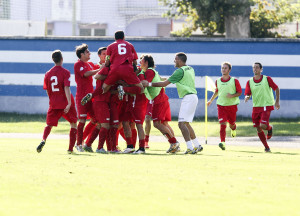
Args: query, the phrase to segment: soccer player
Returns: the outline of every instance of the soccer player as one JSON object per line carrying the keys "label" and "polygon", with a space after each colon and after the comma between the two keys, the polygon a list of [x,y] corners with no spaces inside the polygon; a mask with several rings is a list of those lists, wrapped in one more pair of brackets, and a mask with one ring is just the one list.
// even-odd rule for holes
{"label": "soccer player", "polygon": [[124,80],[128,84],[137,86],[141,88],[142,93],[144,89],[138,78],[135,73],[134,67],[136,67],[138,57],[133,45],[125,40],[125,36],[123,31],[116,31],[115,34],[115,42],[111,44],[107,47],[107,54],[106,59],[105,66],[110,66],[110,72],[103,85],[103,89],[104,93],[108,91],[111,86],[115,84],[119,80]]}
{"label": "soccer player", "polygon": [[47,126],[45,127],[43,135],[43,139],[37,148],[37,152],[40,153],[42,150],[46,142],[46,140],[51,131],[52,127],[58,125],[58,121],[62,116],[70,123],[71,127],[69,135],[69,147],[68,152],[69,154],[73,153],[73,148],[75,144],[76,140],[77,128],[77,116],[74,99],[71,93],[70,88],[70,71],[69,71],[62,67],[63,62],[63,58],[62,54],[60,50],[55,50],[52,54],[52,59],[55,64],[45,75],[43,88],[45,89],[48,95],[49,99],[49,108],[47,114],[46,122]]}
{"label": "soccer player", "polygon": [[77,84],[76,103],[79,119],[77,137],[77,145],[76,147],[79,152],[84,152],[82,145],[83,139],[83,131],[87,117],[89,116],[95,124],[95,116],[93,110],[92,103],[90,100],[84,107],[81,103],[82,98],[89,93],[93,93],[93,80],[92,76],[101,70],[99,69],[94,70],[94,63],[88,62],[90,59],[90,52],[87,44],[83,44],[76,47],[76,53],[78,60],[74,65],[75,80]]}
{"label": "soccer player", "polygon": [[223,62],[221,66],[221,70],[222,76],[216,80],[216,89],[210,100],[206,103],[209,107],[214,100],[217,96],[218,119],[220,124],[220,138],[221,142],[219,143],[219,147],[223,150],[225,150],[226,126],[228,121],[231,131],[231,136],[234,137],[236,136],[236,113],[238,109],[237,106],[240,102],[239,97],[242,93],[242,89],[238,80],[230,76],[231,68],[232,70],[232,65],[228,62]]}
{"label": "soccer player", "polygon": [[166,122],[171,121],[171,114],[170,107],[168,99],[169,99],[165,93],[165,89],[161,86],[157,86],[160,88],[152,88],[156,85],[151,86],[152,82],[156,82],[160,83],[161,79],[158,73],[154,68],[155,68],[154,60],[152,56],[148,54],[149,55],[142,55],[140,59],[141,68],[144,72],[145,80],[141,81],[146,88],[144,92],[148,100],[153,100],[153,104],[152,113],[153,123],[154,127],[158,129],[168,140],[170,144],[170,148],[167,151],[167,153],[176,153],[180,145],[177,141],[172,130]]}
{"label": "soccer player", "polygon": [[[158,79],[153,80],[152,83],[143,81],[144,86],[153,87],[165,87],[171,83],[176,84],[177,89],[179,98],[183,98],[180,109],[178,119],[179,123],[178,124],[184,138],[186,142],[187,148],[185,154],[194,154],[203,150],[203,148],[197,139],[194,131],[190,124],[193,120],[195,112],[198,102],[197,92],[195,86],[195,74],[194,69],[186,64],[187,58],[186,54],[182,52],[179,53],[176,53],[174,62],[176,67],[178,68],[168,79],[164,81],[160,81],[160,83]],[[154,114],[154,108],[153,106],[153,116]],[[154,100],[154,107],[156,103]],[[153,117],[153,121],[155,120]]]}
{"label": "soccer player", "polygon": [[[280,108],[280,91],[278,87],[274,82],[271,77],[262,75],[263,68],[261,63],[257,62],[253,64],[253,70],[254,76],[247,82],[245,92],[245,103],[249,100],[252,94],[253,108],[252,115],[253,127],[256,127],[258,135],[265,148],[265,152],[271,152],[269,145],[268,147],[267,139],[270,139],[272,136],[272,129],[273,129],[271,125],[269,125],[269,120],[271,112],[274,108],[274,103],[276,109],[279,110]],[[274,102],[274,96],[272,90],[274,90],[276,94],[276,99]],[[263,130],[268,130],[267,138]]]}

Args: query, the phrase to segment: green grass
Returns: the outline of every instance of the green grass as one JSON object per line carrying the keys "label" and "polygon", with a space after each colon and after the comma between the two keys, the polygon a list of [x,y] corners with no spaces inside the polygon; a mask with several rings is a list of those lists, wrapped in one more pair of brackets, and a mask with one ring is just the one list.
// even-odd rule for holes
{"label": "green grass", "polygon": [[[43,128],[45,127],[46,117],[45,115],[28,115],[12,113],[0,113],[0,133],[43,133]],[[300,118],[292,119],[271,119],[271,123],[274,127],[274,133],[276,133],[276,136],[300,136],[299,123],[300,125]],[[238,136],[257,136],[256,129],[252,125],[252,120],[249,118],[237,118],[237,124]],[[219,136],[219,124],[217,118],[208,118],[208,136]],[[192,124],[197,136],[205,136],[205,131],[204,118],[197,118]],[[52,133],[68,134],[69,130],[69,123],[62,118],[59,123],[58,127],[53,129]],[[170,124],[174,131],[176,136],[181,136],[181,133],[178,127],[176,119],[174,119]],[[159,131],[153,127],[151,133],[153,135],[161,135]]]}
{"label": "green grass", "polygon": [[205,145],[204,151],[197,155],[168,155],[164,152],[169,146],[165,143],[152,143],[147,155],[120,155],[114,154],[100,155],[93,153],[84,153],[73,155],[66,155],[68,139],[49,139],[42,153],[38,154],[35,150],[40,141],[39,139],[19,139],[0,139],[1,146],[0,157],[0,215],[29,215],[33,216],[72,215],[140,215],[244,215],[300,215],[299,205],[300,199],[300,172],[299,168],[300,150],[296,149],[290,149],[272,148],[273,154],[267,154],[262,151],[262,147],[229,146],[224,152],[214,145]]}

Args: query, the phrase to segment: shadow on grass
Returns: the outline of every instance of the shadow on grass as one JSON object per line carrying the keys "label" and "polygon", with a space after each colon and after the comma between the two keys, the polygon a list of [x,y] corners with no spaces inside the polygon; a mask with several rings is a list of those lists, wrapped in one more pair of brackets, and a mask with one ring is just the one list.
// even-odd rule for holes
{"label": "shadow on grass", "polygon": [[242,151],[230,150],[233,152],[238,152],[247,153],[262,154],[274,154],[289,155],[300,155],[299,153],[290,153],[278,152],[274,152],[268,153],[261,151],[263,152],[251,151]]}

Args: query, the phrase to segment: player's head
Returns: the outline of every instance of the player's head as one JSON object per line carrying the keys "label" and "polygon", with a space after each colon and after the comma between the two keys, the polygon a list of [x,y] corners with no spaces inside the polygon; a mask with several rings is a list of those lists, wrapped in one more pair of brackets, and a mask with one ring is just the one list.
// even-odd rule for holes
{"label": "player's head", "polygon": [[140,58],[140,63],[143,70],[145,66],[148,68],[154,68],[155,66],[154,60],[152,56],[149,54],[143,54]]}
{"label": "player's head", "polygon": [[263,69],[263,67],[261,63],[257,62],[256,61],[253,65],[253,71],[254,75],[258,75],[262,73]]}
{"label": "player's head", "polygon": [[230,72],[232,68],[232,66],[230,62],[223,62],[221,66],[221,71],[223,75],[228,75]]}
{"label": "player's head", "polygon": [[106,56],[106,52],[107,48],[105,47],[101,47],[97,50],[99,51],[97,52],[100,59],[100,63],[104,63],[105,61]]}
{"label": "player's head", "polygon": [[124,32],[120,30],[121,31],[116,31],[115,34],[115,40],[124,39],[125,37],[125,36]]}
{"label": "player's head", "polygon": [[175,67],[180,67],[186,64],[187,58],[186,54],[182,52],[178,52],[180,53],[176,53],[174,63],[175,63]]}
{"label": "player's head", "polygon": [[78,46],[76,46],[76,54],[79,59],[83,58],[89,60],[90,58],[90,51],[88,49],[88,45],[86,44],[82,44]]}
{"label": "player's head", "polygon": [[56,62],[56,64],[61,62],[63,59],[62,54],[60,50],[56,50],[54,51],[53,51],[52,55],[52,59],[55,64]]}

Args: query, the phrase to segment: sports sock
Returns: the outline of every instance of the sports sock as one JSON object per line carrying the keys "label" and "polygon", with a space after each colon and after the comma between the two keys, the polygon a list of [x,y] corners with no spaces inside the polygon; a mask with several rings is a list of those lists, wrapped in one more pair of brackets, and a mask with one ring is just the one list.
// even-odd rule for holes
{"label": "sports sock", "polygon": [[144,149],[145,147],[145,140],[143,139],[144,140],[139,140],[139,147],[140,149]]}
{"label": "sports sock", "polygon": [[98,149],[99,149],[103,148],[106,137],[108,133],[108,129],[107,129],[103,127],[102,126],[99,132],[99,141],[97,150]]}
{"label": "sports sock", "polygon": [[91,134],[88,139],[86,143],[87,146],[90,147],[91,147],[92,144],[97,137],[99,133],[100,129],[99,130],[96,126],[93,131],[92,130]]}
{"label": "sports sock", "polygon": [[191,140],[193,142],[194,146],[198,148],[200,145],[201,147],[201,145],[196,137],[195,139]]}
{"label": "sports sock", "polygon": [[128,148],[129,145],[133,147],[132,142],[131,144],[132,138],[133,137],[125,137],[126,143]]}
{"label": "sports sock", "polygon": [[125,141],[126,139],[124,132],[124,129],[122,127],[119,131],[119,133],[122,137]]}
{"label": "sports sock", "polygon": [[73,148],[75,144],[76,140],[77,130],[76,128],[72,128],[70,129],[69,138],[69,149],[67,150],[72,151],[73,151]]}
{"label": "sports sock", "polygon": [[226,132],[226,125],[220,124],[220,136],[221,142],[225,142]]}
{"label": "sports sock", "polygon": [[131,143],[133,144],[134,148],[135,148],[137,137],[137,131],[134,127],[134,129],[131,129],[132,135],[132,142]]}
{"label": "sports sock", "polygon": [[193,150],[193,144],[191,140],[189,141],[187,141],[186,144],[188,149]]}
{"label": "sports sock", "polygon": [[107,148],[107,151],[112,151],[112,141],[110,133],[111,133],[111,129],[112,128],[108,129],[108,135],[106,136],[106,140],[105,140]]}
{"label": "sports sock", "polygon": [[145,142],[149,142],[149,135],[145,135]]}
{"label": "sports sock", "polygon": [[118,142],[119,138],[120,130],[117,129],[116,136],[116,146],[118,146]]}
{"label": "sports sock", "polygon": [[85,123],[79,122],[77,128],[78,128],[77,131],[77,145],[82,145],[83,131],[83,130]]}
{"label": "sports sock", "polygon": [[236,125],[235,123],[232,129],[231,127],[232,130],[236,130]]}
{"label": "sports sock", "polygon": [[272,126],[270,125],[268,125],[267,129],[268,131],[272,129]]}
{"label": "sports sock", "polygon": [[112,146],[111,145],[111,150],[116,150],[117,142],[117,133],[118,129],[114,127],[112,127],[113,128],[110,128],[109,136],[110,136],[111,144]]}
{"label": "sports sock", "polygon": [[94,124],[90,121],[86,126],[84,129],[83,136],[83,140],[85,140],[93,130],[95,128],[96,124]]}
{"label": "sports sock", "polygon": [[258,136],[263,144],[265,148],[269,149],[269,147],[267,143],[266,137],[264,131],[259,132],[258,133],[257,132]]}
{"label": "sports sock", "polygon": [[171,144],[173,144],[177,142],[176,138],[174,137],[171,138],[167,141]]}
{"label": "sports sock", "polygon": [[43,138],[43,140],[47,141],[46,140],[51,131],[52,127],[51,127],[47,125],[44,129]]}

